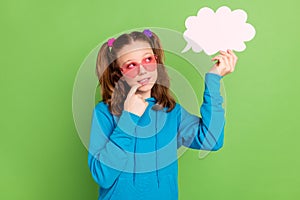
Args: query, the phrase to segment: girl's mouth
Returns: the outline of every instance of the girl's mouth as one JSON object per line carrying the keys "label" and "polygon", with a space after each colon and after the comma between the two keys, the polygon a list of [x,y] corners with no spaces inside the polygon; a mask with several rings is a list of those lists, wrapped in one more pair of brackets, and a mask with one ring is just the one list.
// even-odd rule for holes
{"label": "girl's mouth", "polygon": [[145,78],[141,80],[137,81],[139,83],[143,85],[145,85],[149,83],[150,77],[146,78]]}

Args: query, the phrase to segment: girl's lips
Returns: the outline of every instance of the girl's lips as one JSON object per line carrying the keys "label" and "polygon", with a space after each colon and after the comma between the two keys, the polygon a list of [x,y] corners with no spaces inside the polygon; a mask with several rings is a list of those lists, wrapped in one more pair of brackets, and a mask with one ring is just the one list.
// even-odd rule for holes
{"label": "girl's lips", "polygon": [[137,81],[139,83],[143,85],[148,84],[150,79],[150,77],[146,78],[145,78],[141,80]]}

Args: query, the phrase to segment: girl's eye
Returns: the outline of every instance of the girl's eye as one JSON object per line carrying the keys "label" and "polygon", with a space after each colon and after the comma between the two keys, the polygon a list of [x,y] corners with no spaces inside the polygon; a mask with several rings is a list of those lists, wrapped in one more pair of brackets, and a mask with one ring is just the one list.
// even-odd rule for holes
{"label": "girl's eye", "polygon": [[135,67],[137,65],[134,63],[130,63],[128,64],[127,64],[126,68],[130,69]]}
{"label": "girl's eye", "polygon": [[146,58],[145,57],[145,62],[148,63],[150,63],[151,62],[153,58],[151,56]]}

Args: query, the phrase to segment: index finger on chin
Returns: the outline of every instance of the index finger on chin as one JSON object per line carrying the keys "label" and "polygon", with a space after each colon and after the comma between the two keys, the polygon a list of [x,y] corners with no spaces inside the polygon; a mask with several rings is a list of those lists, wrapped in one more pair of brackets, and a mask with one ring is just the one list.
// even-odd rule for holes
{"label": "index finger on chin", "polygon": [[130,97],[134,95],[136,92],[138,88],[139,87],[141,86],[137,84],[133,86],[132,86],[130,90],[131,91],[129,91],[127,96],[131,96]]}

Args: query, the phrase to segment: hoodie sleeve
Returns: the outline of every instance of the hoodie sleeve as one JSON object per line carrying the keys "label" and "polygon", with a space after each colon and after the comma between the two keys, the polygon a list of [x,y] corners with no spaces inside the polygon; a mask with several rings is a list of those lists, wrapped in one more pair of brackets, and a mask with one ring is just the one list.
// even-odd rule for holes
{"label": "hoodie sleeve", "polygon": [[139,116],[124,110],[123,111],[120,116],[118,123],[114,127],[113,117],[108,110],[107,106],[102,102],[97,105],[93,111],[91,127],[90,132],[90,141],[88,155],[88,165],[91,172],[93,178],[100,186],[104,188],[108,188],[113,185],[115,181],[121,173],[124,168],[125,168],[131,152],[133,152],[134,148],[134,136],[132,135],[135,131],[135,128],[140,117]]}
{"label": "hoodie sleeve", "polygon": [[178,127],[178,135],[177,139],[178,143],[178,148],[182,145],[194,149],[199,149],[211,151],[215,151],[220,149],[223,145],[225,120],[224,115],[224,110],[222,106],[223,100],[222,96],[220,94],[220,81],[222,76],[216,74],[210,73],[206,73],[205,78],[205,86],[203,98],[203,102],[200,108],[200,113],[202,117],[200,117],[193,115],[188,112],[181,106],[179,110]]}

